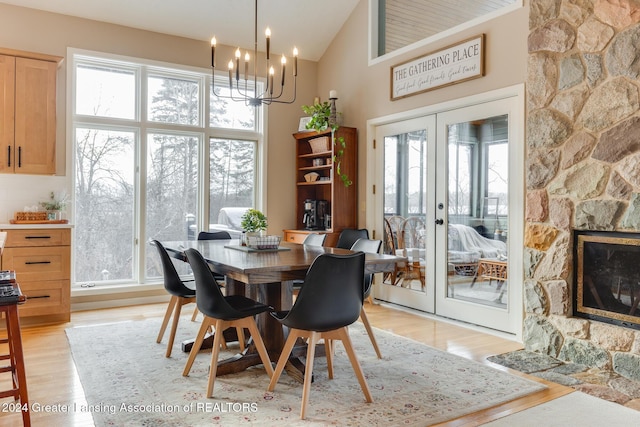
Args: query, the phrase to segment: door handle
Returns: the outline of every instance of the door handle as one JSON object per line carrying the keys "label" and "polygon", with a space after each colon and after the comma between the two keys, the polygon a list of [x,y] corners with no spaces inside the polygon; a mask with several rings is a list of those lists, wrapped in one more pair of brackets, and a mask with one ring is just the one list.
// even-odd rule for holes
{"label": "door handle", "polygon": [[436,226],[437,225],[442,225],[444,224],[444,220],[441,218],[437,219],[435,221]]}

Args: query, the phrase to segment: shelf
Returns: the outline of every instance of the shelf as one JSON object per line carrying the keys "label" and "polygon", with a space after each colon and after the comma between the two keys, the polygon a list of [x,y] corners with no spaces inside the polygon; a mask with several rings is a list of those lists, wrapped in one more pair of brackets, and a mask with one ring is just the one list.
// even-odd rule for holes
{"label": "shelf", "polygon": [[297,185],[300,186],[306,186],[323,185],[327,185],[332,183],[332,181],[330,180],[317,180],[319,181],[307,182],[298,182]]}
{"label": "shelf", "polygon": [[304,154],[302,154],[297,157],[301,158],[314,158],[321,157],[332,156],[332,152],[330,151],[323,151],[323,152]]}
{"label": "shelf", "polygon": [[327,170],[332,168],[333,166],[333,164],[329,164],[331,165],[314,166],[302,167],[299,168],[300,171],[306,171],[323,170]]}

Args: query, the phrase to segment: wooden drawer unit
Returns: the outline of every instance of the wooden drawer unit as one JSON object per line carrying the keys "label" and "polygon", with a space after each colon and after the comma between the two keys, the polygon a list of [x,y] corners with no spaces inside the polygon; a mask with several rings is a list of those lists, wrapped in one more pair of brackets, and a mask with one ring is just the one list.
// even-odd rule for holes
{"label": "wooden drawer unit", "polygon": [[284,241],[291,243],[302,244],[308,235],[312,233],[327,234],[325,241],[324,246],[331,247],[335,246],[339,233],[333,233],[321,230],[310,231],[304,230],[284,230]]}
{"label": "wooden drawer unit", "polygon": [[70,304],[69,284],[69,280],[61,280],[57,281],[37,281],[31,282],[19,281],[22,293],[27,296],[27,302],[19,307],[19,312],[21,317],[52,315],[56,315],[68,313]]}
{"label": "wooden drawer unit", "polygon": [[8,232],[5,247],[9,248],[16,247],[33,247],[56,246],[70,246],[70,229],[13,229],[11,230],[3,230]]}
{"label": "wooden drawer unit", "polygon": [[41,229],[6,229],[7,237],[2,257],[2,270],[15,270],[17,279],[23,293],[27,298],[27,302],[19,307],[20,317],[35,317],[48,316],[47,321],[69,321],[70,314],[70,228],[43,228]]}
{"label": "wooden drawer unit", "polygon": [[17,248],[5,247],[2,259],[3,270],[16,270],[17,280],[20,284],[31,281],[42,280],[62,280],[70,278],[70,246],[51,246],[49,247],[21,247]]}

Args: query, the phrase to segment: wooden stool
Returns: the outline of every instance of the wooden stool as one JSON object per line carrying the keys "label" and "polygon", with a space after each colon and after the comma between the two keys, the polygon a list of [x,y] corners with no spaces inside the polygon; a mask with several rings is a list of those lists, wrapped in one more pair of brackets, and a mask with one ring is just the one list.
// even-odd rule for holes
{"label": "wooden stool", "polygon": [[0,391],[0,398],[13,397],[20,404],[23,422],[24,427],[30,427],[30,417],[28,395],[21,337],[21,334],[17,303],[6,305],[0,305],[0,313],[3,313],[6,323],[7,339],[0,339],[0,343],[4,344],[8,344],[9,353],[0,355],[0,361],[8,360],[10,364],[6,366],[0,366],[0,373],[6,373],[8,372],[12,374],[12,388],[8,390],[4,390]]}

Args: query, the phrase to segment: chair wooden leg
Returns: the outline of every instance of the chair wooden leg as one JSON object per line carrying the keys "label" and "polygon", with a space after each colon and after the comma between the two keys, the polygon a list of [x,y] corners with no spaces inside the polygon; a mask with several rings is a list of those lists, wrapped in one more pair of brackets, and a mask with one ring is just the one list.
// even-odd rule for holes
{"label": "chair wooden leg", "polygon": [[236,327],[236,332],[238,339],[238,340],[240,347],[241,352],[245,350],[245,346],[246,340],[243,327]]}
{"label": "chair wooden leg", "polygon": [[289,331],[289,335],[284,345],[282,350],[274,372],[271,378],[271,380],[267,389],[269,391],[273,391],[277,382],[281,375],[288,360],[292,350],[298,338],[302,337],[302,331],[296,329],[292,329]]}
{"label": "chair wooden leg", "polygon": [[197,305],[195,308],[194,306],[194,310],[192,316],[191,321],[196,321],[198,313],[199,313]]}
{"label": "chair wooden leg", "polygon": [[259,355],[262,361],[266,371],[270,379],[272,378],[274,373],[269,356],[261,336],[254,318],[250,317],[251,318],[247,318],[247,326],[250,332]]}
{"label": "chair wooden leg", "polygon": [[218,319],[216,319],[215,327],[216,333],[214,333],[214,340],[212,350],[211,361],[208,380],[206,397],[211,398],[213,395],[213,390],[216,377],[217,369],[217,362],[223,336],[222,332],[225,328],[225,321]]}
{"label": "chair wooden leg", "polygon": [[309,398],[313,369],[313,365],[315,353],[315,347],[321,335],[319,332],[312,331],[309,336],[307,348],[307,353],[305,365],[305,371],[300,418],[305,420],[306,414],[306,410]]}
{"label": "chair wooden leg", "polygon": [[324,342],[325,352],[327,361],[328,377],[329,379],[333,379],[333,345],[334,341],[333,340],[325,339]]}
{"label": "chair wooden leg", "polygon": [[381,353],[374,335],[372,328],[370,324],[364,308],[361,309],[360,317],[363,323],[371,341],[377,356],[380,359],[382,359]]}
{"label": "chair wooden leg", "polygon": [[165,331],[177,300],[177,296],[171,296],[161,327],[157,338],[157,343],[161,342]]}
{"label": "chair wooden leg", "polygon": [[183,371],[183,376],[188,376],[193,363],[201,347],[204,340],[205,335],[211,326],[213,320],[205,315],[202,323],[192,347]]}
{"label": "chair wooden leg", "polygon": [[355,354],[349,335],[347,327],[344,327],[337,331],[337,332],[345,347],[346,351],[358,380],[365,396],[366,402],[370,403],[373,401],[371,395],[369,388],[358,360]]}
{"label": "chair wooden leg", "polygon": [[167,348],[165,355],[167,358],[171,356],[173,346],[176,332],[180,317],[182,307],[185,303],[185,298],[175,297],[176,299],[175,307],[173,316],[173,320],[169,337]]}

